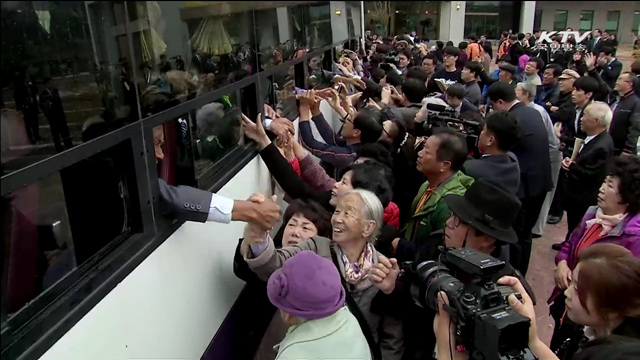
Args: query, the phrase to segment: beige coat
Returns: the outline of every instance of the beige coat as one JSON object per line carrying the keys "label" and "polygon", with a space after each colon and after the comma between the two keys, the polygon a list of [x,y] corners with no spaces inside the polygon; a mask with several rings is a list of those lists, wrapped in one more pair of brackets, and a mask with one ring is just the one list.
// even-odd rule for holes
{"label": "beige coat", "polygon": [[[359,284],[357,288],[352,286],[348,289],[370,327],[374,339],[379,342],[382,354],[384,360],[401,359],[404,348],[403,342],[402,321],[399,317],[383,316],[372,313],[370,309],[372,301],[379,290],[367,279],[364,284]],[[300,252],[306,250],[312,251],[322,257],[331,260],[331,240],[323,237],[313,237],[290,247],[286,247],[276,250],[272,240],[266,250],[254,259],[247,240],[243,241],[241,248],[241,252],[249,267],[260,278],[266,281],[274,271],[282,267],[285,261]],[[341,275],[344,276],[344,266],[339,263]],[[377,257],[382,254],[378,253],[374,258],[374,264],[377,263]]]}

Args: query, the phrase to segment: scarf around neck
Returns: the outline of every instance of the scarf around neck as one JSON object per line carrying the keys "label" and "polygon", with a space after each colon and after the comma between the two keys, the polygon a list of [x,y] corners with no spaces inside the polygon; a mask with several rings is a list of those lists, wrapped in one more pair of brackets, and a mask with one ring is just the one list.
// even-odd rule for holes
{"label": "scarf around neck", "polygon": [[341,257],[345,272],[345,278],[346,282],[352,285],[355,285],[368,278],[369,273],[373,265],[373,258],[375,251],[372,244],[368,243],[363,250],[358,259],[357,262],[351,263],[344,252],[340,251]]}
{"label": "scarf around neck", "polygon": [[595,224],[600,224],[602,227],[602,231],[600,235],[602,236],[607,234],[623,220],[627,215],[626,213],[613,215],[605,215],[600,208],[598,208],[595,217],[592,219],[585,222],[588,229]]}

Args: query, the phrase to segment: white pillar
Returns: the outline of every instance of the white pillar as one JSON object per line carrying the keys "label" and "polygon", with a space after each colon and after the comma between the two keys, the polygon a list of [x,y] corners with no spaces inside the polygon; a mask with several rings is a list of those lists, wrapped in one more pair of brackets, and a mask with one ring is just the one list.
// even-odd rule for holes
{"label": "white pillar", "polygon": [[[346,3],[343,1],[330,1],[330,5],[331,27],[332,33],[333,43],[343,42],[348,39],[347,14],[346,7]],[[336,12],[341,13],[337,16]]]}
{"label": "white pillar", "polygon": [[276,9],[277,21],[278,27],[279,39],[280,43],[284,43],[288,40],[290,40],[290,23],[288,13],[288,7],[280,7]]}
{"label": "white pillar", "polygon": [[440,29],[438,38],[444,42],[451,40],[455,45],[464,40],[464,32],[466,1],[444,1],[440,3],[439,19]]}
{"label": "white pillar", "polygon": [[522,4],[520,18],[520,22],[519,33],[533,33],[534,22],[536,6],[536,1],[523,1]]}

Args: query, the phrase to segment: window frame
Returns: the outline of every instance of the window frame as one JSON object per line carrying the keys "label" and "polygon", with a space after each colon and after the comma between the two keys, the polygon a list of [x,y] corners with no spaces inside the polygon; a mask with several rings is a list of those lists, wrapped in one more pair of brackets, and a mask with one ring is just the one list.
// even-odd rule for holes
{"label": "window frame", "polygon": [[[564,31],[567,29],[568,17],[568,10],[562,10],[558,9],[560,10],[555,10],[554,17],[553,27],[553,31]],[[556,24],[557,22],[556,18],[560,13],[564,13],[565,17],[564,22],[564,26],[563,26],[559,29],[556,28]]]}
{"label": "window frame", "polygon": [[[57,174],[63,169],[126,141],[131,143],[134,173],[137,190],[137,197],[131,200],[137,203],[141,213],[140,232],[123,233],[54,285],[46,290],[5,321],[1,330],[1,355],[3,359],[38,358],[63,336],[113,289],[185,222],[166,219],[160,215],[158,178],[154,152],[152,130],[155,126],[163,124],[241,89],[255,86],[257,110],[263,108],[264,97],[261,85],[272,75],[294,65],[297,86],[303,85],[307,71],[305,64],[313,57],[324,55],[336,47],[345,44],[343,40],[316,49],[299,58],[287,61],[273,68],[264,70],[233,83],[113,131],[97,138],[5,175],[1,179],[1,193],[5,196],[25,186],[53,174]],[[217,192],[259,154],[254,142],[248,142],[233,149],[216,161],[214,166],[198,179],[198,188]],[[131,47],[131,29],[127,27],[128,41]],[[359,38],[348,38],[347,41],[355,40]]]}
{"label": "window frame", "polygon": [[[605,31],[609,32],[609,34],[617,34],[620,27],[620,23],[621,11],[619,10],[608,10],[605,22]],[[617,14],[616,27],[615,29],[610,28],[607,26],[610,20],[609,19],[609,15],[612,14]]]}
{"label": "window frame", "polygon": [[[582,32],[591,31],[593,28],[593,24],[595,15],[595,11],[593,10],[581,10],[580,17],[580,22],[579,31]],[[588,28],[584,28],[580,25],[582,25],[582,15],[585,13],[587,13],[591,15],[590,24]]]}

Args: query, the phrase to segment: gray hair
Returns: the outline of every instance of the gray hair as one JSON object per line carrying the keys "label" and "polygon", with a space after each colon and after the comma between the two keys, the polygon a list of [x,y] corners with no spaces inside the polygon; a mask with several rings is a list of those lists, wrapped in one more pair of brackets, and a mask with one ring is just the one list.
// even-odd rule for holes
{"label": "gray hair", "polygon": [[613,114],[611,109],[607,103],[599,101],[594,101],[586,107],[584,111],[587,112],[598,120],[599,124],[604,127],[608,130],[612,120]]}
{"label": "gray hair", "polygon": [[383,222],[383,215],[384,209],[377,195],[372,192],[368,190],[360,189],[354,189],[347,194],[357,194],[360,198],[364,205],[363,214],[366,220],[373,221],[376,223],[374,230],[370,239],[370,242],[374,243],[382,226]]}
{"label": "gray hair", "polygon": [[529,99],[532,100],[535,98],[537,91],[536,85],[530,82],[519,82],[517,85],[521,90],[528,94]]}
{"label": "gray hair", "polygon": [[216,102],[212,102],[203,106],[197,110],[196,117],[196,123],[199,130],[203,131],[211,125],[221,122],[223,117],[225,116],[224,106],[221,104]]}

